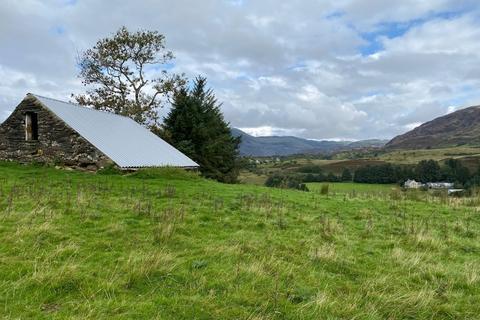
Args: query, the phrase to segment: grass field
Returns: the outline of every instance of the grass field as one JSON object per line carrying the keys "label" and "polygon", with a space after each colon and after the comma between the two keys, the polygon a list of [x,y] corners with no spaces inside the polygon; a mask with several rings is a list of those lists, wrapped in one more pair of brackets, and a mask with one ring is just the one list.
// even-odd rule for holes
{"label": "grass field", "polygon": [[260,174],[256,174],[245,170],[243,171],[242,171],[239,179],[242,184],[260,185],[264,185],[268,177],[267,175]]}
{"label": "grass field", "polygon": [[327,185],[329,186],[329,192],[332,193],[344,194],[361,193],[372,193],[387,194],[391,192],[399,189],[399,185],[387,184],[374,184],[352,183],[348,183],[344,182],[340,183],[332,183],[326,182],[324,183],[307,183],[309,190],[313,192],[317,192],[321,190],[322,186]]}
{"label": "grass field", "polygon": [[[57,170],[50,168],[1,164],[0,169],[0,314],[3,319],[359,319],[477,319],[480,312],[480,217],[477,209],[480,202],[479,198],[465,199],[435,198],[427,194],[410,194],[395,190],[388,192],[374,192],[366,186],[343,184],[331,186],[339,192],[322,195],[317,192],[290,191],[245,185],[225,185],[202,179],[193,174],[170,169],[141,171],[127,176],[94,174]],[[365,192],[349,192],[353,186]]]}

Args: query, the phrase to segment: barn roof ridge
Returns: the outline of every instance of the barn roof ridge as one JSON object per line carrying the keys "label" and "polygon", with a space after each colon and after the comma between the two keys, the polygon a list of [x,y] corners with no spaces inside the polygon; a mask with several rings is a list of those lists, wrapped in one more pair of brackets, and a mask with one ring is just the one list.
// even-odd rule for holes
{"label": "barn roof ridge", "polygon": [[27,95],[30,95],[36,98],[40,98],[57,102],[71,105],[71,106],[80,108],[93,111],[100,112],[102,113],[120,117],[129,119],[133,121],[132,119],[126,116],[118,114],[105,110],[101,110],[92,108],[87,106],[83,106],[79,104],[68,101],[60,100],[60,99],[43,96],[35,93],[27,93]]}

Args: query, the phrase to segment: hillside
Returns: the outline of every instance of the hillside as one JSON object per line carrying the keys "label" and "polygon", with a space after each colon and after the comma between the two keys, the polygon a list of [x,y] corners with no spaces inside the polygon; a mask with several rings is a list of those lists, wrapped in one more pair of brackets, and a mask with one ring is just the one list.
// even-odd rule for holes
{"label": "hillside", "polygon": [[240,154],[244,156],[281,156],[297,154],[327,154],[338,151],[343,150],[378,147],[382,147],[387,141],[374,139],[361,141],[331,141],[325,140],[321,141],[305,139],[291,136],[278,136],[256,137],[250,135],[238,129],[234,128],[232,130],[233,136],[242,136],[242,142],[240,146]]}
{"label": "hillside", "polygon": [[326,195],[243,185],[226,185],[203,179],[194,174],[171,169],[140,171],[130,175],[81,173],[42,167],[0,164],[0,300],[2,318],[11,319],[334,319],[474,319],[480,312],[480,271],[478,267],[480,219],[477,213],[459,201],[440,201],[417,194],[404,194],[388,186],[361,188],[345,184]]}
{"label": "hillside", "polygon": [[418,127],[406,133],[396,137],[386,144],[386,149],[416,149],[439,148],[467,145],[472,145],[476,146],[480,145],[480,106],[475,106],[466,108],[435,119],[425,123]]}

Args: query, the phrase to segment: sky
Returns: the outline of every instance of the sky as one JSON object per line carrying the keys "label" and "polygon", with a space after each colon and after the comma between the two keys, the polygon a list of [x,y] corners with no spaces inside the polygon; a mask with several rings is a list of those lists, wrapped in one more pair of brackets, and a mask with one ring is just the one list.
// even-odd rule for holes
{"label": "sky", "polygon": [[0,0],[0,121],[4,120],[28,92],[69,101],[71,94],[86,91],[78,77],[77,56],[94,45],[97,40],[111,35],[123,25],[131,31],[142,29],[155,30],[165,35],[167,46],[176,57],[168,71],[184,74],[191,79],[198,75],[205,76],[220,101],[225,118],[232,125],[254,135],[292,135],[312,139],[355,140],[373,138],[391,138],[434,118],[468,106],[480,104],[480,2],[476,0],[407,0],[397,1],[375,0],[204,0],[200,1],[132,0],[101,1],[89,0]]}

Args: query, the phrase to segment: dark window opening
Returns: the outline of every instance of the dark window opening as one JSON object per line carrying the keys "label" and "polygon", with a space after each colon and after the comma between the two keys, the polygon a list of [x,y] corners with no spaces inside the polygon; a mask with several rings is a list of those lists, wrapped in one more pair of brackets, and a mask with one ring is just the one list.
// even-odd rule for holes
{"label": "dark window opening", "polygon": [[37,114],[32,112],[28,112],[25,116],[25,133],[26,141],[31,141],[38,140],[38,119]]}

